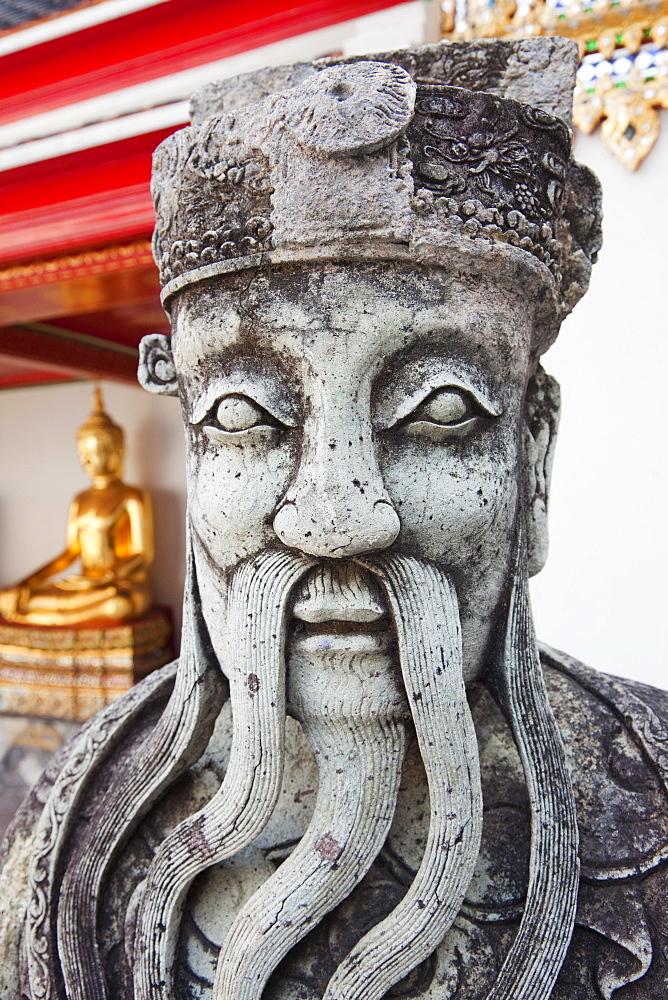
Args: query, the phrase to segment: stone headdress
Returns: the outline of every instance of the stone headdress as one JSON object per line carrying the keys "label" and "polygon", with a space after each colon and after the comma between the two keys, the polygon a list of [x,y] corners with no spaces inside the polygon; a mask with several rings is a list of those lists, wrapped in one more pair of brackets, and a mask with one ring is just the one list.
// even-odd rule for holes
{"label": "stone headdress", "polygon": [[571,158],[570,106],[577,61],[577,48],[565,39],[538,38],[519,42],[442,43],[417,50],[378,55],[370,59],[328,60],[262,71],[207,87],[193,99],[193,125],[166,139],[155,153],[153,187],[157,218],[154,245],[166,306],[179,289],[214,276],[295,261],[366,259],[440,263],[454,252],[503,255],[531,265],[550,292],[542,347],[555,337],[559,324],[585,290],[600,243],[600,194],[595,177]]}

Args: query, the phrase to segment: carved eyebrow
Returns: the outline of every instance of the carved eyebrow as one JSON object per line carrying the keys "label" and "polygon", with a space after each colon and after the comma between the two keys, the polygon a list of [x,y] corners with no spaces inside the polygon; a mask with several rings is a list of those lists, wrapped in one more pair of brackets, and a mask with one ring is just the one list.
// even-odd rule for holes
{"label": "carved eyebrow", "polygon": [[204,418],[218,399],[230,395],[238,395],[245,396],[263,408],[278,421],[289,427],[295,427],[299,422],[296,403],[292,395],[285,392],[284,387],[275,376],[260,376],[237,372],[215,379],[208,383],[205,390],[193,401],[190,419],[192,423],[197,424]]}
{"label": "carved eyebrow", "polygon": [[481,379],[475,377],[470,373],[449,361],[438,359],[429,359],[407,365],[398,380],[389,386],[381,395],[376,411],[374,424],[378,430],[388,429],[407,417],[423,402],[437,390],[452,387],[465,391],[473,397],[482,410],[490,416],[499,417],[503,411],[502,406],[481,383]]}

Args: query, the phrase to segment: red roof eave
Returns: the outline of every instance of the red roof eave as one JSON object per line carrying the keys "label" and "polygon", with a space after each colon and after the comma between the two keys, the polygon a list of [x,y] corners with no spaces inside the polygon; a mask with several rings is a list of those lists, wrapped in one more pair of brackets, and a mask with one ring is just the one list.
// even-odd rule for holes
{"label": "red roof eave", "polygon": [[[179,70],[357,17],[398,4],[403,0],[261,0],[249,6],[234,0],[164,0],[164,2],[8,54],[0,58],[0,124],[144,81],[161,78]],[[0,265],[150,234],[154,222],[149,191],[151,153],[162,139],[179,125],[0,171]]]}
{"label": "red roof eave", "polygon": [[149,234],[154,225],[154,213],[149,189],[152,151],[173,129],[166,129],[3,172],[1,177],[0,214],[0,264]]}
{"label": "red roof eave", "polygon": [[0,60],[0,123],[5,123],[137,84],[396,5],[404,0],[257,0],[252,4],[241,4],[234,0],[169,0],[163,3],[4,56]]}

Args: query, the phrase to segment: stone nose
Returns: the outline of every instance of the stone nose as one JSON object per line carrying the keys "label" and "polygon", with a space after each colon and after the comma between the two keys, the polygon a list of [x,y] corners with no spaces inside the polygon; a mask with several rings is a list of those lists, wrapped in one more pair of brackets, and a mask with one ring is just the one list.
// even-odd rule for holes
{"label": "stone nose", "polygon": [[274,530],[284,544],[308,554],[320,557],[344,558],[384,549],[391,545],[398,535],[400,528],[399,517],[390,503],[381,499],[372,504],[356,505],[354,510],[344,501],[337,503],[329,499],[324,502],[316,493],[305,495],[294,501],[286,501],[276,514],[274,521]]}
{"label": "stone nose", "polygon": [[336,449],[336,442],[329,441],[327,452],[322,451],[304,459],[296,481],[274,517],[273,528],[282,542],[307,554],[319,557],[346,558],[387,548],[394,542],[400,532],[400,520],[385,490],[372,449],[352,449],[345,440],[346,448]]}

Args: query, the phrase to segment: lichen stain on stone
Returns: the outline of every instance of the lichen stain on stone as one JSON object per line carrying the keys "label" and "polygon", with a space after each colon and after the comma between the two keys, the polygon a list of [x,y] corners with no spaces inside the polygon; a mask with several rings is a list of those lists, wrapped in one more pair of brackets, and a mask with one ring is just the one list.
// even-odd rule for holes
{"label": "lichen stain on stone", "polygon": [[186,842],[186,845],[193,855],[206,859],[212,858],[212,850],[204,832],[205,817],[201,815],[191,823]]}
{"label": "lichen stain on stone", "polygon": [[315,846],[315,849],[322,859],[326,861],[336,862],[343,852],[343,848],[329,831],[320,837]]}
{"label": "lichen stain on stone", "polygon": [[249,673],[247,679],[247,683],[250,699],[254,698],[254,695],[259,691],[260,687],[260,681],[258,676],[254,673]]}

